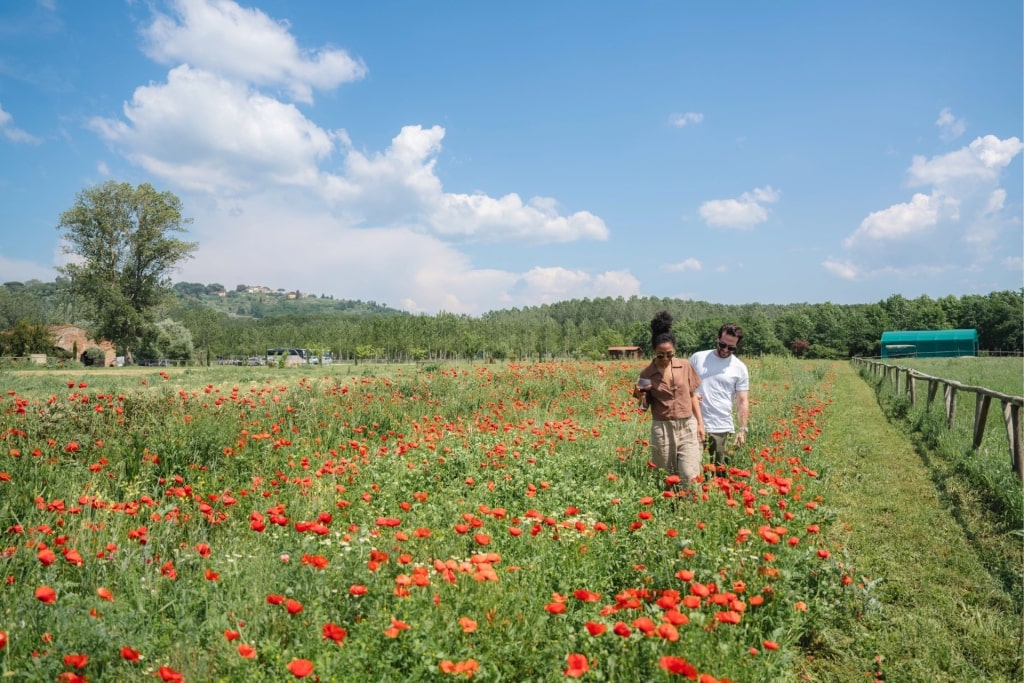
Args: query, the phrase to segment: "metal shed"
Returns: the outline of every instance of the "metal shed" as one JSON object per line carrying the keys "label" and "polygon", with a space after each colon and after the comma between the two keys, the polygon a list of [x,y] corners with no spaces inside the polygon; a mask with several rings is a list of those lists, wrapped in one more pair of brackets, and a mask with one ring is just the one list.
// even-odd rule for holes
{"label": "metal shed", "polygon": [[954,329],[944,330],[884,331],[881,337],[881,358],[916,357],[954,357],[978,355],[978,335],[976,329]]}

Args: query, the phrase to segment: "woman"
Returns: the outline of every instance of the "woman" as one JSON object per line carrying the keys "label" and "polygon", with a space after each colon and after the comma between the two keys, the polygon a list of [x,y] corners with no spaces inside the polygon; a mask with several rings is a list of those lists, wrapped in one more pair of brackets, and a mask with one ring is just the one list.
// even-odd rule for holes
{"label": "woman", "polygon": [[[691,482],[700,475],[702,466],[702,445],[706,436],[699,402],[694,391],[701,381],[686,358],[675,357],[676,338],[672,332],[672,316],[666,311],[661,311],[651,321],[653,360],[641,373],[633,395],[650,406],[652,417],[650,445],[652,461],[657,467],[682,478],[682,489],[688,490]],[[646,389],[642,380],[651,381]]]}

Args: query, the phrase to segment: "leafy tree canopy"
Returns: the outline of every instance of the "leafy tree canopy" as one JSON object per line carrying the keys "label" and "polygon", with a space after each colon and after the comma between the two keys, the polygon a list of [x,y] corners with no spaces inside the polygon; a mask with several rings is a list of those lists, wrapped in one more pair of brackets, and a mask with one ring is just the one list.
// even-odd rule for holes
{"label": "leafy tree canopy", "polygon": [[65,253],[72,256],[71,262],[57,270],[69,278],[71,294],[84,305],[90,314],[92,334],[97,338],[110,339],[130,362],[133,348],[146,336],[157,309],[170,293],[170,272],[183,260],[191,256],[198,245],[173,237],[174,233],[184,232],[191,220],[182,218],[181,201],[171,192],[157,192],[149,183],[133,187],[130,183],[108,182],[79,192],[73,207],[61,214],[57,229],[62,232]]}

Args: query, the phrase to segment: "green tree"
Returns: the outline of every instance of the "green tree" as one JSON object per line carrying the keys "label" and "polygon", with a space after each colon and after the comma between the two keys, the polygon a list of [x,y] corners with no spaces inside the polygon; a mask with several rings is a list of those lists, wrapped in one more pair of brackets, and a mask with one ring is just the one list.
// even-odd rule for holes
{"label": "green tree", "polygon": [[182,232],[191,220],[182,218],[180,200],[170,192],[157,192],[149,183],[133,187],[130,183],[109,182],[79,192],[73,207],[61,214],[58,227],[65,242],[64,251],[74,257],[69,264],[57,269],[70,279],[70,288],[73,295],[89,307],[91,321],[90,330],[97,339],[109,339],[130,363],[132,352],[150,328],[157,308],[171,292],[169,274],[179,262],[191,256],[197,245],[173,237],[173,233]]}
{"label": "green tree", "polygon": [[0,336],[0,355],[9,356],[26,356],[37,353],[48,353],[52,351],[55,343],[54,335],[43,325],[33,324],[24,319],[17,323],[13,330]]}
{"label": "green tree", "polygon": [[168,318],[155,323],[151,329],[151,334],[141,345],[142,353],[149,356],[153,359],[168,359],[186,361],[192,358],[194,350],[194,345],[191,331],[184,324]]}

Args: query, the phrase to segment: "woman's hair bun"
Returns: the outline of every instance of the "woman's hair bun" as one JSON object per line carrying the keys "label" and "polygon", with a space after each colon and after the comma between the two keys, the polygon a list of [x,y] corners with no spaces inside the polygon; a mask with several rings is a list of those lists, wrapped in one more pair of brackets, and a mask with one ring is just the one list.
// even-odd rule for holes
{"label": "woman's hair bun", "polygon": [[672,332],[673,319],[672,315],[667,311],[662,311],[657,313],[650,323],[652,337],[656,337],[661,334]]}

